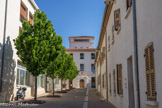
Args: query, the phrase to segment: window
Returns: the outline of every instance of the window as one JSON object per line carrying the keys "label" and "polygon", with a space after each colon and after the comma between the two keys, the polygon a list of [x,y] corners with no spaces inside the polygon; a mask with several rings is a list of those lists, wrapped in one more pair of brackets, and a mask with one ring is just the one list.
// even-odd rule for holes
{"label": "window", "polygon": [[32,16],[31,11],[29,15],[29,20],[30,24],[33,24],[33,14]]}
{"label": "window", "polygon": [[91,64],[91,70],[94,74],[95,72],[95,65],[93,64]]}
{"label": "window", "polygon": [[101,74],[99,74],[98,77],[98,85],[102,84],[101,83]]}
{"label": "window", "polygon": [[84,64],[80,64],[80,71],[84,71]]}
{"label": "window", "polygon": [[113,77],[114,83],[113,81],[114,85],[114,94],[116,94],[116,86],[115,73],[115,69],[113,72]]}
{"label": "window", "polygon": [[30,84],[30,74],[31,73],[27,72],[26,67],[22,66],[24,65],[18,64],[17,72],[16,83],[18,85],[24,85],[29,86]]}
{"label": "window", "polygon": [[59,84],[59,78],[56,78],[55,80],[55,84]]}
{"label": "window", "polygon": [[111,95],[111,72],[109,75],[109,85],[110,87],[109,86],[110,92]]}
{"label": "window", "polygon": [[84,59],[84,54],[82,53],[80,53],[80,59]]}
{"label": "window", "polygon": [[120,16],[121,18],[120,13],[120,9],[116,9],[118,10],[114,11],[114,18],[115,30],[117,31],[121,29],[121,22],[120,19],[121,21]]}
{"label": "window", "polygon": [[39,75],[37,78],[37,86],[39,87],[43,87],[43,75]]}
{"label": "window", "polygon": [[20,21],[23,22],[27,16],[27,9],[25,5],[21,2],[20,13]]}
{"label": "window", "polygon": [[91,59],[95,59],[95,54],[93,53],[91,53]]}
{"label": "window", "polygon": [[123,94],[123,90],[122,81],[122,66],[123,65],[119,64],[117,66],[117,85],[118,89],[117,87],[118,91],[118,94]]}
{"label": "window", "polygon": [[132,5],[132,0],[126,0],[126,7],[127,5],[126,9],[128,10]]}
{"label": "window", "polygon": [[74,42],[89,42],[89,39],[75,39]]}
{"label": "window", "polygon": [[156,88],[155,75],[154,60],[154,52],[153,43],[151,43],[153,42],[149,43],[145,50],[145,61],[146,75],[147,93],[146,91],[147,95],[147,99],[154,100],[156,100]]}

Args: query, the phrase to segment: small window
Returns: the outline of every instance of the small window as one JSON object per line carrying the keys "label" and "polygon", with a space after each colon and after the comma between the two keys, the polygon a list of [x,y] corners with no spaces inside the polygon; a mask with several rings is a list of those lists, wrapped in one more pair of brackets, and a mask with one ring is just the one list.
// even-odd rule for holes
{"label": "small window", "polygon": [[91,70],[94,74],[95,72],[95,65],[93,64],[91,64]]}
{"label": "small window", "polygon": [[118,90],[118,94],[123,94],[123,90],[122,79],[122,66],[123,65],[119,64],[117,66],[117,84]]}
{"label": "small window", "polygon": [[154,64],[155,66],[154,61],[155,63],[154,58],[154,47],[152,42],[150,43],[149,43],[147,47],[145,49],[145,61],[146,75],[146,82],[147,90],[146,95],[147,93],[147,99],[152,100],[156,100],[156,84],[155,79],[156,81],[155,76],[155,68]]}
{"label": "small window", "polygon": [[95,54],[93,53],[91,53],[91,59],[95,59]]}
{"label": "small window", "polygon": [[32,16],[31,11],[29,15],[29,20],[30,24],[33,24],[33,14]]}
{"label": "small window", "polygon": [[23,5],[25,4],[21,2],[20,13],[20,20],[22,23],[25,19],[26,17],[27,19],[27,9],[25,5]]}
{"label": "small window", "polygon": [[80,53],[80,59],[84,59],[84,53]]}
{"label": "small window", "polygon": [[132,0],[126,0],[126,4],[127,8],[126,6],[127,10],[132,6]]}
{"label": "small window", "polygon": [[80,64],[80,71],[84,71],[84,64]]}
{"label": "small window", "polygon": [[115,30],[117,31],[121,29],[121,21],[120,16],[121,18],[120,13],[120,9],[116,9],[118,10],[114,11],[114,18]]}
{"label": "small window", "polygon": [[39,75],[37,78],[37,86],[39,87],[43,87],[43,75]]}

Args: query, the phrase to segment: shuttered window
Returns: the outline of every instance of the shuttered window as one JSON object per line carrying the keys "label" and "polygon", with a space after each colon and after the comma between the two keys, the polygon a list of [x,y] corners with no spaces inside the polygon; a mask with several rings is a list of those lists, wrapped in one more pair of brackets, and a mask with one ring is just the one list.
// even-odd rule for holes
{"label": "shuttered window", "polygon": [[33,16],[30,12],[29,16],[29,20],[30,24],[33,24]]}
{"label": "shuttered window", "polygon": [[114,11],[114,18],[115,30],[117,31],[121,29],[121,22],[120,19],[121,21],[120,16],[121,18],[120,13],[120,9],[116,9],[118,10]]}
{"label": "shuttered window", "polygon": [[111,95],[111,72],[109,75],[109,81],[110,93]]}
{"label": "shuttered window", "polygon": [[123,90],[122,81],[122,66],[123,65],[119,64],[117,66],[117,85],[118,89],[117,87],[118,91],[118,94],[123,94]]}
{"label": "shuttered window", "polygon": [[146,94],[147,92],[147,98],[151,100],[156,100],[156,88],[155,79],[155,75],[154,60],[154,52],[153,43],[149,43],[147,47],[145,49],[145,59],[146,73],[146,78],[147,90]]}
{"label": "shuttered window", "polygon": [[21,2],[20,11],[20,20],[23,22],[27,16],[27,10],[26,6],[22,3]]}
{"label": "shuttered window", "polygon": [[113,72],[113,77],[114,89],[114,94],[116,94],[116,86],[115,73],[115,69]]}
{"label": "shuttered window", "polygon": [[104,80],[104,73],[102,76],[102,87],[105,88],[105,83],[104,85],[105,81],[104,83],[105,78]]}
{"label": "shuttered window", "polygon": [[132,5],[132,0],[126,0],[127,11]]}

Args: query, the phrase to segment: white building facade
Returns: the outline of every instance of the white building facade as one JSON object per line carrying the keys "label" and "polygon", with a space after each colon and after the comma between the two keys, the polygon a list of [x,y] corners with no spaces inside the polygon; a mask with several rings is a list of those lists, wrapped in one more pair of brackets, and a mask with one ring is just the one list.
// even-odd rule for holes
{"label": "white building facade", "polygon": [[95,87],[95,69],[94,62],[96,49],[93,47],[94,41],[94,37],[90,36],[71,36],[73,37],[69,37],[70,48],[68,48],[67,47],[66,52],[69,53],[73,56],[74,61],[76,65],[80,71],[78,75],[72,82],[73,87],[76,88],[88,88]]}
{"label": "white building facade", "polygon": [[[17,88],[22,87],[26,87],[27,89],[25,98],[30,98],[35,95],[34,94],[34,79],[32,75],[28,72],[26,68],[22,63],[18,56],[17,57],[16,51],[13,40],[14,39],[19,35],[19,30],[21,29],[23,21],[26,17],[29,20],[30,24],[34,24],[33,23],[34,12],[38,9],[39,9],[37,5],[34,0],[16,0],[18,1],[12,0],[0,0],[0,15],[1,13],[0,20],[0,69],[0,75],[1,85],[0,102],[13,101],[14,101],[16,96]],[[51,91],[52,89],[52,84],[51,80],[47,80],[45,75],[40,75],[37,80],[39,81],[37,82],[38,88],[38,96],[43,94],[47,91]]]}
{"label": "white building facade", "polygon": [[[162,108],[162,95],[161,90],[162,92],[161,82],[162,82],[161,78],[162,74],[160,68],[162,66],[162,62],[160,58],[162,54],[161,42],[162,38],[161,34],[162,18],[162,13],[161,9],[162,1],[160,0],[155,1],[147,0],[135,0],[136,6],[136,23],[133,19],[134,14],[133,13],[133,5],[132,0],[115,0],[111,0],[110,4],[105,5],[105,9],[99,41],[97,49],[96,57],[95,61],[96,71],[96,77],[97,81],[96,86],[97,89],[105,99],[107,98],[106,94],[108,93],[108,99],[112,104],[118,108]],[[135,48],[136,50],[135,42],[137,42],[137,58],[136,60]],[[134,24],[138,25],[135,32],[134,30]],[[134,31],[137,35],[137,41],[135,40],[135,36]],[[103,57],[103,55],[107,56],[107,66],[106,63],[106,57]],[[106,87],[104,86],[108,86],[108,90],[106,92]],[[108,70],[106,75],[106,66]],[[105,49],[105,45],[107,48],[107,50],[102,50]],[[107,74],[107,81],[105,80],[106,76]],[[107,46],[106,46],[105,42],[107,42]]]}

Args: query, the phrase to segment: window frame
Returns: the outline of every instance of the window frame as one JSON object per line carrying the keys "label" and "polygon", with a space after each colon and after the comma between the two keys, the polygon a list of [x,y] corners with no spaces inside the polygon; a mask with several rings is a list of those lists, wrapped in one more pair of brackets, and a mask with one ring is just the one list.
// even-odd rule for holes
{"label": "window frame", "polygon": [[[114,19],[115,31],[120,31],[121,27],[121,18],[120,7],[118,10],[117,8],[114,12]],[[117,18],[117,13],[118,15],[119,18]],[[118,23],[116,22],[119,21]]]}
{"label": "window frame", "polygon": [[[84,71],[84,67],[85,69],[84,65],[85,64],[80,64],[80,71]],[[82,65],[83,67],[81,70]]]}
{"label": "window frame", "polygon": [[[20,20],[22,23],[25,19],[29,19],[27,18],[28,14],[28,9],[24,3],[22,2],[24,1],[21,1],[20,6]],[[25,16],[22,15],[22,10],[21,12],[22,6],[25,10]]]}
{"label": "window frame", "polygon": [[117,93],[119,94],[123,94],[123,84],[122,71],[122,64],[117,64]]}
{"label": "window frame", "polygon": [[84,53],[80,53],[80,59],[84,59]]}

